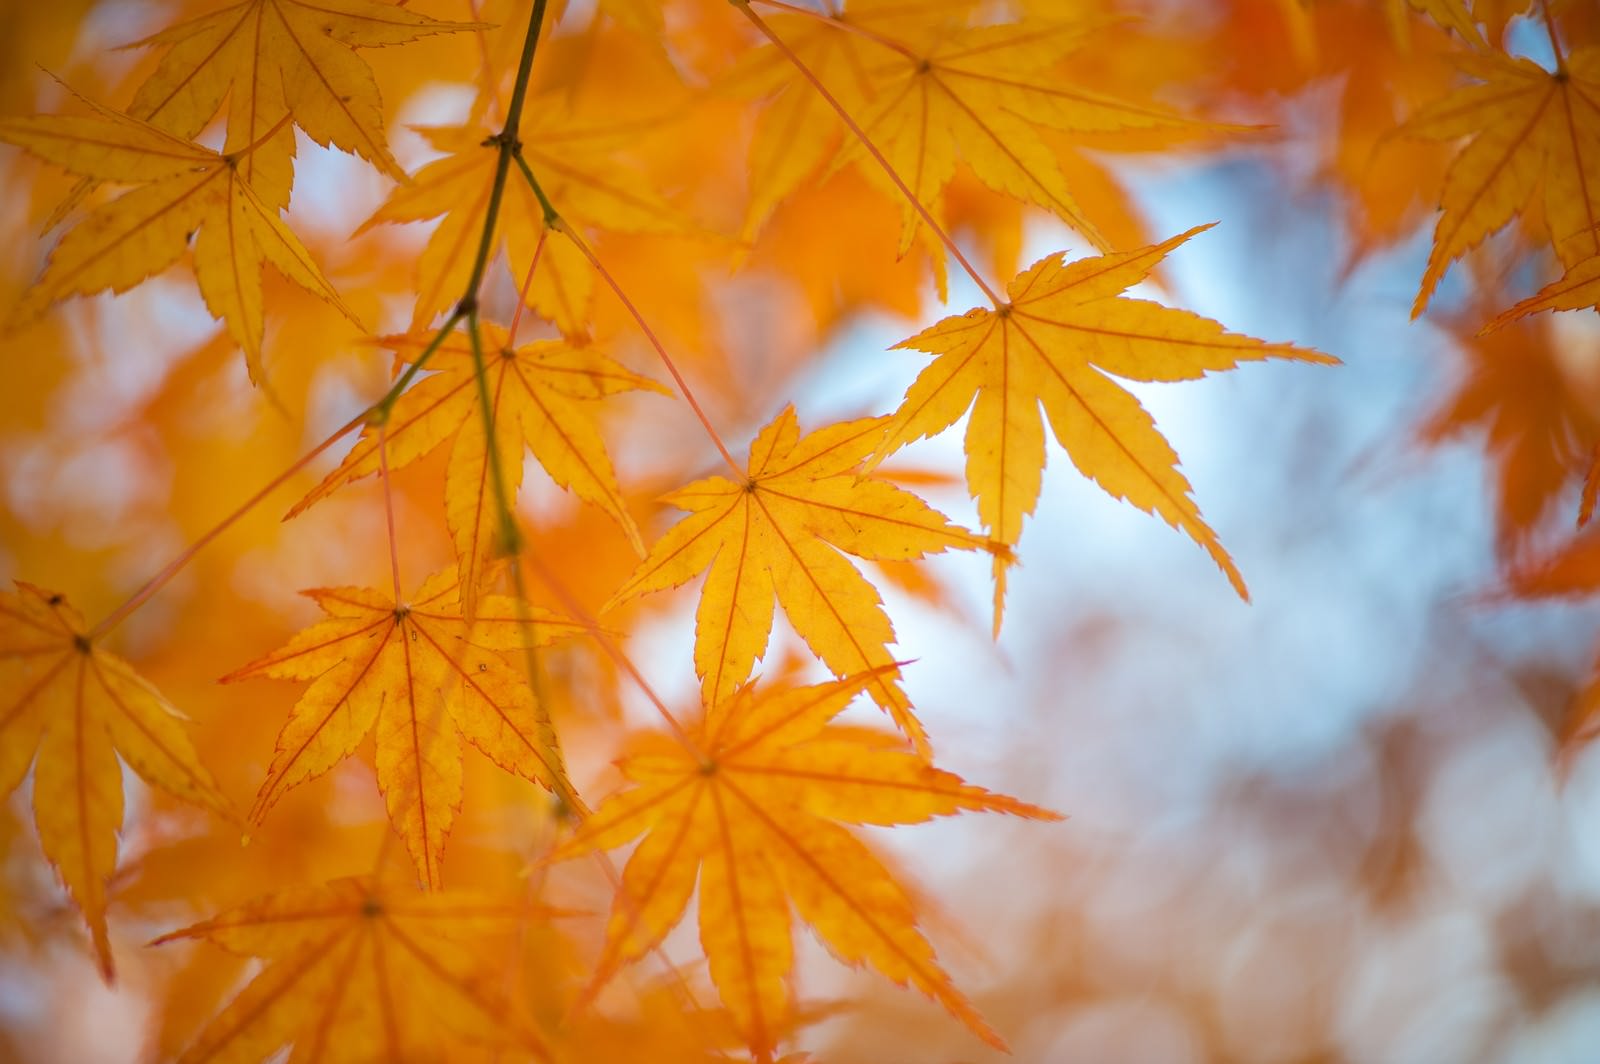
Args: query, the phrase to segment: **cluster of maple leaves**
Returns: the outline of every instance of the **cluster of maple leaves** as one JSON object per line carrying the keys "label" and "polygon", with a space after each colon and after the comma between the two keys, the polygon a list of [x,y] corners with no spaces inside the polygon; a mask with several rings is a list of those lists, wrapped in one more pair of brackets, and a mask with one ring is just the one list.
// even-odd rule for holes
{"label": "cluster of maple leaves", "polygon": [[[993,1045],[1003,1045],[938,964],[909,889],[851,825],[907,825],[968,809],[1054,820],[1052,812],[946,773],[901,679],[905,656],[872,573],[925,591],[913,561],[951,550],[990,556],[995,634],[1040,489],[1049,432],[1083,476],[1194,539],[1243,598],[1245,578],[1201,513],[1174,450],[1125,382],[1182,382],[1266,358],[1329,365],[1327,354],[1252,338],[1146,297],[1164,259],[1206,230],[1146,235],[1105,155],[1263,143],[1268,98],[1330,73],[1345,77],[1319,171],[1342,184],[1357,257],[1437,217],[1413,313],[1423,315],[1461,259],[1475,279],[1468,305],[1440,314],[1475,370],[1423,432],[1436,440],[1485,424],[1503,470],[1501,541],[1518,594],[1574,593],[1600,584],[1589,541],[1542,561],[1522,549],[1600,443],[1595,409],[1561,380],[1547,312],[1600,303],[1600,18],[1583,2],[1218,3],[1194,26],[1163,6],[1052,2],[607,0],[584,12],[536,3],[249,0],[176,4],[171,24],[139,41],[141,63],[104,86],[51,81],[52,113],[0,118],[0,139],[57,169],[34,180],[49,257],[14,300],[12,335],[34,335],[96,293],[132,290],[181,262],[274,418],[307,424],[311,364],[375,343],[395,357],[366,409],[278,471],[210,488],[236,508],[140,587],[88,576],[79,592],[107,607],[92,625],[59,593],[24,582],[0,598],[0,791],[29,775],[38,841],[86,926],[101,972],[113,977],[112,899],[218,898],[222,913],[159,939],[200,939],[266,964],[227,1004],[216,1000],[238,970],[192,962],[216,988],[174,1024],[188,1060],[260,1060],[292,1042],[296,1059],[433,1059],[484,1044],[542,1059],[595,1059],[638,1043],[701,1060],[739,1047],[768,1062],[814,1017],[794,992],[794,915],[839,958],[925,992]],[[120,627],[190,566],[360,429],[340,461],[287,512],[310,515],[366,477],[379,486],[352,504],[381,514],[387,542],[364,543],[390,585],[308,590],[325,617],[223,678],[295,681],[258,698],[281,724],[272,749],[232,753],[229,768],[268,762],[246,815],[172,703],[111,646]],[[738,374],[718,328],[741,313],[709,296],[716,271],[777,277],[799,295],[818,341],[868,306],[917,315],[928,279],[943,300],[953,267],[985,304],[931,323],[897,346],[929,356],[894,411],[805,429],[794,406],[720,384]],[[275,867],[167,896],[149,870],[182,843],[147,836],[132,887],[118,857],[126,765],[161,793],[207,812],[206,837],[340,849],[334,791],[280,817],[286,795],[354,757],[370,760],[391,833],[367,875],[308,884]],[[307,240],[292,223],[299,135],[369,163],[390,185],[381,206],[347,234],[364,259]],[[624,866],[588,891],[610,909],[601,944],[524,994],[526,954],[573,918],[536,897],[552,868],[638,840]],[[629,655],[625,638],[659,594],[698,579],[692,652],[698,704],[670,707]],[[526,816],[509,857],[455,859],[451,832],[472,799],[463,739],[502,771],[551,791],[555,813],[520,794],[497,802]],[[879,464],[962,421],[976,529],[962,528],[910,490],[915,474]],[[430,161],[408,173],[389,144],[397,107],[431,76],[468,86],[456,124],[416,128]],[[662,947],[698,893],[699,944],[721,1008],[701,1006]],[[702,475],[662,485],[620,476],[607,446],[675,446]],[[544,528],[518,507],[526,454],[587,509]],[[575,737],[618,762],[623,784],[591,810],[562,753]],[[1017,263],[1025,210],[1049,212],[1091,251]],[[790,668],[757,682],[779,605],[820,680]],[[450,557],[417,582],[406,535],[429,520],[443,529]],[[638,986],[627,1017],[598,1001],[621,972],[656,962],[666,978]],[[612,710],[626,682],[654,703],[662,728],[628,731]],[[884,710],[892,729],[836,720],[858,695]],[[794,372],[775,342],[756,373],[780,383]],[[694,420],[629,413],[678,401]],[[1534,31],[1547,60],[1512,54]],[[218,711],[182,706],[227,737]],[[745,462],[723,437],[749,428]],[[660,522],[646,495],[686,515]],[[421,247],[397,225],[431,223]]]}

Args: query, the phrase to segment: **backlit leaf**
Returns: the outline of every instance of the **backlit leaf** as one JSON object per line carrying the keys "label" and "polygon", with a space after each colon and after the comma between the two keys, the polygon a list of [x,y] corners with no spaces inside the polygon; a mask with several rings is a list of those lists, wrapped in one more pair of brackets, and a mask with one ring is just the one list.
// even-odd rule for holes
{"label": "backlit leaf", "polygon": [[123,660],[95,646],[81,617],[61,596],[19,581],[16,592],[0,594],[0,737],[0,794],[10,793],[34,764],[33,803],[41,844],[87,922],[102,975],[112,978],[113,963],[106,921],[107,883],[116,866],[118,833],[123,818],[123,783],[117,755],[151,785],[227,818],[232,816],[230,805],[197,757],[174,708]]}
{"label": "backlit leaf", "polygon": [[710,707],[689,737],[695,750],[660,737],[619,762],[632,786],[607,799],[551,857],[557,860],[592,850],[615,848],[644,833],[626,867],[610,917],[596,984],[654,948],[682,918],[698,878],[700,937],[714,984],[758,1056],[770,1053],[793,1016],[787,977],[793,965],[791,911],[808,924],[839,960],[853,966],[866,964],[900,985],[912,985],[936,1000],[992,1045],[1004,1046],[939,965],[920,929],[914,899],[862,840],[840,823],[886,825],[916,823],[966,810],[1003,812],[1035,819],[1058,819],[1051,811],[967,784],[901,747],[890,735],[831,723],[856,695],[876,684],[886,670],[878,669],[827,683],[794,689],[745,687]]}

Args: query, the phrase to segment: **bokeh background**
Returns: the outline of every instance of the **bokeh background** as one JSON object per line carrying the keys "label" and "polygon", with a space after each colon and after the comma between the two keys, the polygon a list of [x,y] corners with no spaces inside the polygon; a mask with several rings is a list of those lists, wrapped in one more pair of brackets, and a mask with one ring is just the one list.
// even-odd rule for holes
{"label": "bokeh background", "polygon": [[[1276,133],[1223,147],[1101,160],[1127,184],[1131,213],[1156,237],[1221,220],[1174,255],[1149,294],[1256,336],[1314,347],[1343,359],[1341,369],[1262,364],[1193,384],[1136,389],[1179,452],[1203,509],[1251,584],[1247,606],[1189,540],[1096,490],[1052,444],[1040,506],[1024,533],[1001,639],[990,639],[988,570],[981,559],[939,559],[889,593],[910,692],[950,770],[1068,814],[1058,826],[967,817],[873,837],[919,885],[942,959],[1023,1061],[1588,1064],[1600,1054],[1600,753],[1562,744],[1600,639],[1600,603],[1526,601],[1507,592],[1507,572],[1570,539],[1582,463],[1531,505],[1533,516],[1507,531],[1507,437],[1450,410],[1483,374],[1556,383],[1584,432],[1600,420],[1600,320],[1590,313],[1549,316],[1509,331],[1488,355],[1449,323],[1472,312],[1460,266],[1425,321],[1408,315],[1430,241],[1426,208],[1398,213],[1390,240],[1350,235],[1351,193],[1330,177],[1326,133],[1347,112],[1364,33],[1388,32],[1362,3],[1318,5],[1366,24],[1323,51],[1296,91],[1221,79],[1198,90],[1208,108],[1275,124]],[[326,358],[280,356],[277,398],[262,400],[180,273],[0,340],[8,386],[0,390],[0,575],[71,585],[87,611],[109,606],[242,494],[381,391],[388,363],[303,298],[298,306]],[[158,1001],[176,962],[139,958],[139,939],[196,916],[161,895],[161,876],[267,858],[182,845],[197,827],[131,782],[123,982],[101,986],[32,838],[25,786],[0,817],[7,905],[0,943],[0,1055],[60,1063],[147,1060],[183,1028]],[[128,626],[125,649],[196,716],[204,740],[270,750],[286,689],[216,692],[209,681],[311,614],[291,591],[374,569],[383,515],[358,491],[287,527],[265,513]],[[715,355],[698,361],[714,412],[741,440],[792,399],[806,425],[892,409],[921,356],[886,349],[936,315],[931,286],[912,293],[913,313],[842,304],[826,323],[760,273],[760,249],[749,274],[705,277],[728,322]],[[798,984],[819,1013],[800,1043],[828,1062],[1001,1060],[919,996],[843,970],[807,939]],[[116,85],[138,59],[102,50],[165,24],[164,4],[63,2],[82,23],[18,3],[0,9],[0,85],[8,111],[46,109],[61,101],[36,62],[88,86]],[[334,259],[344,290],[402,265],[339,261],[338,244],[387,194],[381,178],[302,139],[292,221]],[[633,617],[630,650],[669,699],[691,701],[692,595]],[[655,436],[618,442],[623,475],[645,500],[706,457],[692,423],[650,411]],[[958,430],[907,450],[894,466],[942,474],[920,486],[955,520],[971,523]],[[368,770],[354,765],[287,814],[322,832],[318,795],[348,798],[335,840],[376,839]],[[399,127],[459,115],[465,90],[412,73],[416,91],[398,106],[395,149],[409,169],[428,159],[426,144]],[[7,148],[0,159],[4,231],[25,233],[49,198],[35,166]],[[467,816],[455,845],[517,848],[546,827]],[[533,485],[523,509],[551,537],[579,537],[569,502]],[[1021,262],[1083,243],[1054,222],[1026,215]],[[582,722],[568,741],[580,779],[602,782],[611,750]],[[1293,18],[1264,4],[1218,4],[1199,21],[1225,32],[1224,9],[1245,8],[1291,52]],[[30,280],[38,250],[20,237],[5,250],[7,298]],[[402,327],[407,309],[354,292],[370,319]],[[303,853],[307,873],[337,870],[339,840]],[[651,714],[637,692],[617,686],[621,717],[647,726]],[[411,572],[444,548],[438,530],[408,547]],[[191,971],[225,998],[241,969]],[[402,495],[401,519],[422,514],[435,484]],[[1549,449],[1574,450],[1575,427],[1550,425]],[[1540,59],[1540,35],[1514,28],[1512,46]],[[694,942],[680,933],[669,947],[692,971]],[[953,312],[981,301],[953,276]],[[780,623],[770,666],[796,644]],[[635,366],[650,366],[636,340],[620,340]]]}

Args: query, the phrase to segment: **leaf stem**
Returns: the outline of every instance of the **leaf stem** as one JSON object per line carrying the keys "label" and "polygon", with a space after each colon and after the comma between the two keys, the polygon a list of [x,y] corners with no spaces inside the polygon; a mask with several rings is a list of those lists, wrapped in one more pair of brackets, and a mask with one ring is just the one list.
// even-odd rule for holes
{"label": "leaf stem", "polygon": [[538,557],[530,557],[530,562],[538,577],[559,601],[563,610],[587,628],[613,662],[629,676],[658,712],[675,738],[696,757],[703,757],[703,753],[663,700],[629,657],[577,600],[556,575]]}
{"label": "leaf stem", "polygon": [[1558,36],[1548,0],[1540,0],[1540,11],[1553,51],[1557,75],[1563,75],[1567,72],[1564,54]]}
{"label": "leaf stem", "polygon": [[937,223],[928,209],[908,186],[867,134],[817,76],[750,6],[750,0],[730,0],[757,28],[762,34],[778,48],[832,108],[905,197],[924,222],[931,229],[993,305],[998,308],[1004,303],[979,274],[949,234]]}
{"label": "leaf stem", "polygon": [[238,151],[224,154],[225,158],[235,161],[245,158],[253,153],[269,141],[290,122],[293,116],[291,112],[287,112],[282,118],[259,137]]}
{"label": "leaf stem", "polygon": [[460,313],[454,311],[431,341],[393,384],[383,397],[339,428],[312,449],[303,455],[192,543],[90,630],[89,637],[95,640],[113,629],[152,597],[192,561],[199,551],[251,511],[274,491],[350,432],[365,424],[383,422],[411,379],[422,369],[459,319]]}
{"label": "leaf stem", "polygon": [[515,156],[521,172],[544,209],[546,227],[562,234],[580,251],[626,309],[648,341],[720,454],[739,482],[746,480],[749,473],[738,464],[695,396],[682,374],[662,343],[636,306],[588,245],[557,213],[519,150]]}
{"label": "leaf stem", "polygon": [[514,310],[512,319],[507,331],[508,335],[507,345],[514,348],[518,330],[526,308],[531,289],[531,285],[550,230],[541,228],[525,277],[519,291],[519,300]]}
{"label": "leaf stem", "polygon": [[761,3],[788,13],[804,16],[834,27],[842,31],[854,34],[862,37],[914,61],[920,60],[908,47],[866,27],[846,21],[838,15],[819,11],[780,0],[756,0]]}
{"label": "leaf stem", "polygon": [[367,420],[368,412],[364,411],[297,460],[196,540],[153,576],[122,604],[95,625],[88,634],[91,639],[98,639],[113,629],[147,601],[187,565],[200,550],[252,510],[270,494],[334,444]]}
{"label": "leaf stem", "polygon": [[378,424],[378,453],[384,503],[395,605],[398,610],[402,601],[403,593],[398,557],[398,550],[390,475],[387,457],[387,424],[386,420]]}

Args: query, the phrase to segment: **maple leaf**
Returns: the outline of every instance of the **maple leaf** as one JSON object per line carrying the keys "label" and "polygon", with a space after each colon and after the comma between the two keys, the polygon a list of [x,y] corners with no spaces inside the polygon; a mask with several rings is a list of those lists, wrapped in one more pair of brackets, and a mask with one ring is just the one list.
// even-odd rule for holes
{"label": "maple leaf", "polygon": [[111,980],[114,970],[106,920],[107,882],[114,869],[123,810],[123,785],[117,755],[151,785],[231,820],[231,806],[198,759],[174,708],[124,660],[95,646],[81,616],[59,595],[19,581],[16,593],[0,593],[0,681],[8,692],[0,698],[0,796],[14,790],[33,763],[33,806],[40,844],[85,918],[103,977]]}
{"label": "maple leaf", "polygon": [[354,153],[400,182],[406,177],[387,147],[379,89],[369,66],[355,53],[356,48],[406,44],[429,35],[489,28],[481,23],[443,22],[400,6],[367,0],[246,0],[167,28],[128,47],[158,46],[167,48],[156,67],[136,92],[129,112],[185,139],[198,135],[229,96],[228,124],[224,152],[237,152],[268,137],[271,148],[250,153],[239,165],[244,177],[273,206],[288,205],[294,140],[288,129],[275,138],[272,133],[286,114],[317,143]]}
{"label": "maple leaf", "polygon": [[[1146,277],[1169,252],[1209,226],[1200,226],[1157,245],[1064,263],[1059,252],[1039,260],[1008,284],[1009,300],[994,309],[978,308],[942,321],[897,345],[939,356],[919,374],[888,423],[883,443],[868,468],[913,440],[942,432],[971,408],[966,437],[966,479],[984,527],[1001,545],[1017,545],[1023,520],[1036,504],[1045,457],[1041,404],[1056,438],[1078,469],[1108,492],[1188,533],[1219,565],[1241,597],[1248,598],[1244,581],[1212,529],[1202,519],[1187,479],[1177,470],[1177,456],[1136,398],[1113,380],[1180,381],[1235,367],[1239,362],[1281,358],[1335,365],[1338,360],[1316,352],[1230,333],[1208,318],[1119,294]],[[994,553],[995,629],[999,631],[1009,553]]]}
{"label": "maple leaf", "polygon": [[[530,98],[521,127],[522,153],[565,223],[581,230],[630,233],[675,233],[685,230],[673,211],[643,175],[619,163],[619,155],[641,132],[638,123],[601,123],[572,113],[571,102],[561,93]],[[488,128],[470,126],[418,129],[434,149],[449,154],[422,167],[409,184],[395,189],[385,203],[355,231],[359,234],[378,224],[420,221],[443,215],[419,259],[413,324],[420,327],[454,304],[470,276],[494,182],[498,156]],[[503,244],[510,270],[520,285],[533,262],[536,248],[541,258],[526,302],[572,337],[586,336],[595,275],[587,258],[565,237],[548,238],[543,209],[525,181],[511,181],[503,192],[508,201],[490,254]]]}
{"label": "maple leaf", "polygon": [[461,800],[461,736],[506,771],[537,782],[582,808],[566,776],[555,731],[523,678],[500,657],[500,652],[546,643],[585,629],[540,610],[522,610],[506,596],[486,596],[473,622],[463,618],[452,570],[430,575],[411,602],[398,603],[389,595],[363,587],[303,591],[330,616],[273,652],[223,678],[226,683],[254,676],[313,681],[291,711],[249,817],[257,824],[285,791],[325,772],[354,751],[361,738],[376,730],[376,775],[392,823],[408,847],[423,883],[438,887],[444,843]]}
{"label": "maple leaf", "polygon": [[0,138],[80,175],[139,186],[89,213],[58,241],[40,278],[17,309],[20,316],[29,319],[66,295],[125,290],[177,261],[193,236],[194,273],[205,303],[242,348],[253,379],[261,379],[260,348],[264,327],[261,267],[267,261],[285,277],[333,305],[354,320],[297,237],[240,174],[238,163],[250,150],[226,155],[188,142],[141,121],[86,101],[94,116],[35,116],[0,119]]}
{"label": "maple leaf", "polygon": [[[691,513],[658,541],[603,610],[645,593],[675,587],[708,570],[696,614],[695,667],[707,705],[727,699],[765,653],[776,604],[780,603],[796,632],[834,673],[841,676],[893,663],[886,646],[895,636],[876,589],[839,552],[870,560],[910,560],[951,548],[973,549],[985,546],[982,540],[952,524],[916,496],[885,481],[858,476],[858,467],[880,440],[886,418],[859,419],[831,425],[802,437],[793,406],[788,406],[751,442],[747,481],[740,483],[718,475],[696,481],[664,497],[666,501]],[[919,749],[927,750],[927,739],[891,669],[871,679],[871,694]]]}
{"label": "maple leaf", "polygon": [[[893,18],[898,40],[879,37],[883,44],[865,65],[860,89],[843,99],[865,132],[921,204],[932,205],[954,175],[959,158],[991,189],[1051,211],[1102,250],[1110,246],[1077,203],[1040,128],[1082,133],[1196,125],[1178,114],[1078,87],[1060,75],[1060,58],[1084,45],[1096,27],[1095,20],[1070,21],[1038,17],[1007,25],[961,26],[933,4],[929,16],[904,23],[904,5],[895,0],[880,0],[871,4],[852,4],[848,15],[876,30],[875,19]],[[903,201],[902,253],[909,248],[920,219],[914,205]],[[863,159],[867,147],[852,138],[843,147],[839,162]],[[889,180],[877,166],[865,169],[879,183]]]}
{"label": "maple leaf", "polygon": [[[487,322],[481,326],[493,423],[508,498],[514,499],[521,482],[523,447],[527,446],[556,483],[603,510],[619,524],[638,554],[645,554],[639,532],[627,509],[599,429],[597,400],[634,388],[672,394],[657,383],[632,373],[600,352],[555,341],[539,341],[511,349],[506,331]],[[495,501],[479,402],[473,353],[467,334],[460,332],[438,345],[427,366],[438,371],[410,388],[391,409],[382,434],[370,424],[341,464],[287,514],[291,518],[350,481],[379,472],[383,459],[392,470],[419,458],[454,436],[446,477],[446,519],[459,554],[460,585],[470,618],[487,564],[499,546],[495,541]],[[433,337],[414,335],[383,338],[381,343],[414,358]]]}
{"label": "maple leaf", "polygon": [[899,984],[917,986],[996,1047],[1004,1045],[938,965],[932,948],[917,928],[914,900],[863,842],[839,823],[881,825],[915,823],[965,810],[1004,812],[1033,819],[1060,819],[1054,812],[968,784],[904,749],[888,733],[831,723],[857,694],[879,682],[891,670],[882,667],[821,685],[760,692],[749,684],[709,707],[687,746],[652,733],[618,764],[633,786],[607,799],[551,856],[552,861],[619,846],[646,832],[624,869],[593,983],[598,986],[620,967],[652,950],[681,919],[698,876],[700,936],[714,984],[758,1056],[767,1060],[791,1012],[786,981],[792,967],[791,905],[842,962],[868,965]]}
{"label": "maple leaf", "polygon": [[1449,265],[1509,221],[1538,196],[1552,244],[1566,267],[1600,253],[1600,47],[1574,49],[1552,72],[1527,59],[1496,54],[1459,57],[1461,69],[1478,80],[1423,109],[1401,128],[1410,135],[1441,140],[1470,139],[1447,171],[1432,251],[1411,315],[1420,316]]}
{"label": "maple leaf", "polygon": [[1582,470],[1592,445],[1600,438],[1600,375],[1588,370],[1581,359],[1566,358],[1548,323],[1531,324],[1477,337],[1454,322],[1457,346],[1466,361],[1465,372],[1457,386],[1419,430],[1419,439],[1431,445],[1469,433],[1484,432],[1487,456],[1496,469],[1496,551],[1504,558],[1515,557],[1567,484]]}
{"label": "maple leaf", "polygon": [[293,888],[251,901],[208,920],[157,938],[153,945],[188,939],[208,941],[233,953],[265,959],[267,963],[177,1059],[183,1064],[261,1061],[293,1042],[292,1061],[364,1062],[447,1059],[448,1038],[519,1043],[542,1060],[550,1059],[544,1043],[497,988],[496,972],[489,970],[489,936],[509,934],[518,920],[542,913],[535,906],[456,892],[422,893],[367,877],[351,877],[312,887]]}

